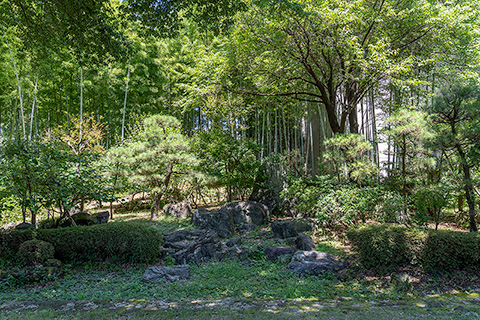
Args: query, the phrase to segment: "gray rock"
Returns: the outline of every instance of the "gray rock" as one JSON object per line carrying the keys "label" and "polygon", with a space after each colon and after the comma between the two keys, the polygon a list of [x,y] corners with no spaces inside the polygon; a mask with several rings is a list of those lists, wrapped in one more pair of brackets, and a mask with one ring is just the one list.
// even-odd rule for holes
{"label": "gray rock", "polygon": [[146,281],[156,282],[161,279],[165,279],[170,281],[174,281],[182,279],[188,279],[190,276],[190,265],[177,265],[175,266],[156,266],[147,268],[143,275],[143,280]]}
{"label": "gray rock", "polygon": [[215,253],[222,250],[223,245],[219,240],[217,233],[209,230],[185,229],[165,234],[163,247],[168,251],[171,251],[170,255],[177,263],[181,264],[193,262],[199,263],[208,261],[215,258]]}
{"label": "gray rock", "polygon": [[164,234],[164,242],[167,243],[173,243],[182,241],[187,240],[189,241],[194,240],[196,241],[203,238],[207,235],[208,231],[204,230],[192,229],[182,229],[184,230],[180,230]]}
{"label": "gray rock", "polygon": [[293,255],[297,248],[293,247],[272,246],[266,246],[264,249],[264,255],[266,259],[271,261],[275,261],[281,256],[289,255]]}
{"label": "gray rock", "polygon": [[108,222],[110,216],[109,211],[101,211],[103,212],[98,212],[96,215],[96,224],[103,224]]}
{"label": "gray rock", "polygon": [[31,224],[32,223],[23,222],[15,226],[15,229],[18,230],[26,230],[28,229],[35,228],[35,225]]}
{"label": "gray rock", "polygon": [[10,230],[15,229],[16,225],[16,223],[14,222],[10,222],[12,223],[9,223],[3,227],[3,230]]}
{"label": "gray rock", "polygon": [[271,227],[274,234],[274,237],[278,238],[287,239],[285,238],[295,237],[299,234],[303,232],[309,231],[313,230],[311,224],[307,221],[303,219],[288,219],[290,220],[276,221],[272,222]]}
{"label": "gray rock", "polygon": [[275,212],[278,209],[279,205],[276,200],[274,191],[270,189],[254,189],[248,200],[260,203],[266,206],[271,213]]}
{"label": "gray rock", "polygon": [[246,259],[251,251],[239,246],[242,238],[236,237],[222,242],[216,232],[209,230],[186,229],[165,234],[164,239],[163,250],[170,251],[169,255],[179,264],[192,263],[200,263],[212,260],[235,259]]}
{"label": "gray rock", "polygon": [[265,205],[257,202],[251,201],[245,201],[241,202],[231,202],[224,205],[220,210],[227,212],[232,215],[235,226],[242,223],[253,224],[259,226],[268,223],[270,219],[270,213],[268,207]]}
{"label": "gray rock", "polygon": [[315,249],[316,247],[311,237],[303,233],[300,233],[297,237],[295,241],[296,248],[299,250],[306,251],[311,251]]}
{"label": "gray rock", "polygon": [[226,240],[226,244],[228,247],[232,247],[238,245],[243,240],[239,237],[236,237],[232,238],[227,241]]}
{"label": "gray rock", "polygon": [[236,245],[232,247],[222,247],[222,249],[214,253],[213,258],[216,260],[234,259],[239,260],[243,260],[247,259],[250,253],[248,249],[240,247]]}
{"label": "gray rock", "polygon": [[221,238],[226,238],[231,237],[234,233],[234,226],[233,219],[232,215],[228,212],[223,210],[214,210],[210,211],[203,209],[198,209],[193,212],[192,218],[192,224],[197,227],[204,229],[215,231]]}
{"label": "gray rock", "polygon": [[291,261],[287,267],[289,269],[293,272],[299,274],[303,274],[318,275],[328,271],[333,272],[337,272],[344,269],[348,266],[345,261],[336,259],[328,253],[315,251],[297,251],[293,256]]}
{"label": "gray rock", "polygon": [[178,219],[185,219],[189,218],[192,214],[192,210],[188,202],[185,201],[180,203],[174,204],[168,204],[163,207],[163,212],[168,215],[170,215]]}
{"label": "gray rock", "polygon": [[254,224],[248,223],[240,223],[237,227],[238,232],[242,233],[246,233],[254,230],[258,227]]}
{"label": "gray rock", "polygon": [[74,214],[70,217],[76,222],[77,226],[86,226],[95,224],[97,222],[97,218],[87,212],[81,212],[79,213]]}

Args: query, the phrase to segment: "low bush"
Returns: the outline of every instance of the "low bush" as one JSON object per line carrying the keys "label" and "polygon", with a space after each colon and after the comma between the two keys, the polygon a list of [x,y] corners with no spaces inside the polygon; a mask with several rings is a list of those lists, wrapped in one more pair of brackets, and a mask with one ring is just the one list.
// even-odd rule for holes
{"label": "low bush", "polygon": [[466,269],[480,269],[480,263],[480,235],[476,233],[470,233],[445,230],[423,230],[413,229],[392,225],[363,225],[352,228],[347,231],[347,236],[359,255],[364,267],[389,270],[397,269],[408,264],[419,266],[425,271],[429,272],[441,270]]}
{"label": "low bush", "polygon": [[48,242],[39,240],[30,240],[21,244],[18,251],[18,256],[21,262],[26,265],[39,264],[50,259],[54,259],[54,248],[52,244]]}
{"label": "low bush", "polygon": [[112,223],[90,226],[83,226],[58,229],[46,229],[4,232],[0,233],[0,257],[11,258],[15,255],[21,244],[26,241],[36,239],[50,242],[55,247],[55,257],[63,262],[72,261],[98,261],[111,260],[121,262],[157,262],[161,257],[162,233],[154,228],[137,223]]}

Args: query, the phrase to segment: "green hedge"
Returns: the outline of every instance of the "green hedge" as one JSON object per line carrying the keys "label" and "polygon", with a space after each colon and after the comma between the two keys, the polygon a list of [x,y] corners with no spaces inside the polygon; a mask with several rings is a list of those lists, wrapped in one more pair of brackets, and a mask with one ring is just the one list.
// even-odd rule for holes
{"label": "green hedge", "polygon": [[346,235],[358,253],[363,265],[368,268],[392,270],[409,264],[419,266],[424,270],[428,272],[440,270],[465,269],[480,269],[480,234],[442,230],[421,230],[411,229],[394,225],[362,225],[348,230]]}
{"label": "green hedge", "polygon": [[163,239],[161,232],[153,228],[141,224],[129,223],[112,223],[90,226],[83,226],[58,229],[18,230],[0,233],[0,257],[11,258],[15,256],[19,247],[23,242],[34,239],[41,240],[51,243],[55,249],[55,258],[65,262],[72,261],[97,261],[112,260],[122,262],[157,262],[161,256],[161,246]]}

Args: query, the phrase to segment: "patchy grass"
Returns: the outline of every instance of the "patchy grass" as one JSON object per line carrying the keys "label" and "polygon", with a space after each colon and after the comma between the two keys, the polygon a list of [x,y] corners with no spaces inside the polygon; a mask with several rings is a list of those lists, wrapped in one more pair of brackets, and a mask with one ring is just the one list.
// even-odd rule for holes
{"label": "patchy grass", "polygon": [[339,319],[352,320],[389,319],[403,319],[408,320],[425,319],[454,320],[468,320],[478,318],[478,314],[474,312],[466,310],[426,310],[415,308],[403,309],[383,307],[378,309],[351,310],[341,308],[334,310],[330,309],[328,310],[305,312],[300,313],[296,311],[271,312],[267,310],[249,310],[245,311],[231,310],[193,310],[185,309],[162,311],[148,311],[138,310],[126,313],[120,313],[107,310],[93,310],[74,313],[69,313],[57,312],[50,310],[34,312],[25,312],[6,315],[2,319],[9,320],[19,319],[32,320],[54,319],[52,320],[75,319],[81,320],[114,319],[145,320],[150,319],[208,319],[217,320],[257,319],[262,320],[303,319],[307,320],[314,319],[326,319],[335,320]]}
{"label": "patchy grass", "polygon": [[331,299],[338,296],[353,298],[371,299],[388,297],[393,295],[398,296],[391,288],[380,290],[374,285],[352,279],[344,282],[331,275],[316,277],[311,276],[299,277],[287,270],[285,265],[262,260],[245,263],[235,261],[219,262],[192,266],[190,280],[172,282],[162,281],[158,283],[146,283],[141,280],[142,275],[147,266],[139,265],[89,264],[72,268],[64,278],[50,283],[17,287],[8,285],[4,283],[0,284],[0,301],[13,301],[88,300],[152,299],[176,300],[189,299],[217,299],[221,298],[256,299]]}

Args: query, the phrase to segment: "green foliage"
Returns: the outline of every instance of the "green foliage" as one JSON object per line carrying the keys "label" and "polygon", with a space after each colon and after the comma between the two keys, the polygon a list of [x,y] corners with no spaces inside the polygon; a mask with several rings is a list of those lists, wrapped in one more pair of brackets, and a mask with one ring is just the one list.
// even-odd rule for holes
{"label": "green foliage", "polygon": [[50,259],[54,259],[54,248],[52,244],[48,242],[34,239],[35,240],[30,240],[23,243],[20,246],[17,254],[20,261],[26,265],[40,264]]}
{"label": "green foliage", "polygon": [[480,89],[476,83],[463,83],[457,79],[453,79],[451,84],[442,88],[434,98],[433,102],[429,109],[436,133],[435,141],[438,148],[444,152],[446,156],[452,151],[458,162],[463,174],[461,181],[469,208],[469,222],[471,231],[477,231],[475,219],[476,214],[475,207],[475,197],[472,172],[478,167],[480,156],[479,106],[480,102]]}
{"label": "green foliage", "polygon": [[333,180],[328,174],[315,177],[312,181],[306,181],[301,178],[290,177],[288,183],[288,187],[281,192],[281,197],[286,200],[295,207],[295,209],[307,216],[311,216],[313,210],[319,199],[328,194],[333,190]]}
{"label": "green foliage", "polygon": [[325,141],[325,156],[326,164],[331,166],[337,177],[339,183],[346,181],[355,181],[360,185],[378,175],[378,169],[374,163],[369,158],[366,153],[372,149],[371,144],[365,140],[361,135],[355,134],[340,134]]}
{"label": "green foliage", "polygon": [[378,205],[381,201],[381,189],[373,187],[368,187],[358,188],[347,186],[341,186],[340,188],[327,194],[323,197],[319,199],[315,206],[315,216],[321,224],[331,227],[342,225],[346,226],[360,222],[365,222],[371,219],[377,218],[375,215]]}
{"label": "green foliage", "polygon": [[191,154],[187,139],[181,132],[180,123],[176,118],[168,116],[156,115],[144,118],[138,125],[137,131],[122,145],[110,149],[107,154],[112,170],[112,175],[117,173],[123,176],[134,190],[150,190],[156,193],[163,190],[167,172],[169,167],[173,170],[172,175],[172,180],[174,184],[180,181],[190,178],[194,171],[197,161],[195,157]]}
{"label": "green foliage", "polygon": [[359,255],[363,265],[368,268],[389,269],[398,268],[404,266],[409,262],[407,256],[407,246],[404,234],[404,229],[400,227],[392,225],[365,225],[351,228],[347,232],[348,239],[352,244]]}
{"label": "green foliage", "polygon": [[105,181],[101,175],[101,167],[96,166],[96,157],[85,152],[79,156],[67,151],[50,142],[30,141],[15,139],[4,139],[1,150],[0,173],[3,185],[2,192],[3,197],[13,196],[20,204],[23,209],[28,208],[31,212],[32,220],[34,224],[38,211],[42,208],[58,207],[61,211],[61,216],[65,216],[69,209],[83,200],[103,200],[109,195],[104,183]]}
{"label": "green foliage", "polygon": [[446,230],[419,230],[390,225],[364,225],[347,230],[347,237],[356,249],[363,264],[366,268],[389,269],[397,269],[408,264],[416,265],[428,272],[469,268],[474,269],[480,268],[480,257],[478,253],[480,246],[480,236],[476,233],[470,233]]}
{"label": "green foliage", "polygon": [[250,190],[255,184],[256,179],[261,170],[261,164],[256,160],[255,152],[258,151],[258,146],[251,139],[240,140],[232,137],[230,133],[219,129],[214,129],[209,132],[199,132],[194,138],[192,143],[194,152],[202,159],[201,168],[207,173],[217,178],[221,185],[227,187],[228,197],[230,201],[234,194],[241,194],[243,199],[246,192]]}
{"label": "green foliage", "polygon": [[34,239],[47,241],[55,247],[55,257],[63,262],[80,261],[98,261],[111,260],[121,262],[134,262],[151,263],[159,261],[162,253],[160,247],[163,240],[161,232],[153,228],[137,223],[112,223],[89,226],[84,226],[56,229],[44,229],[20,231],[16,230],[0,233],[1,257],[8,257],[18,250],[23,242]]}
{"label": "green foliage", "polygon": [[447,203],[448,194],[448,190],[443,186],[431,185],[418,188],[415,194],[416,204],[415,220],[421,223],[425,223],[429,220],[433,219],[435,222],[437,228],[440,221],[440,217],[442,209]]}

